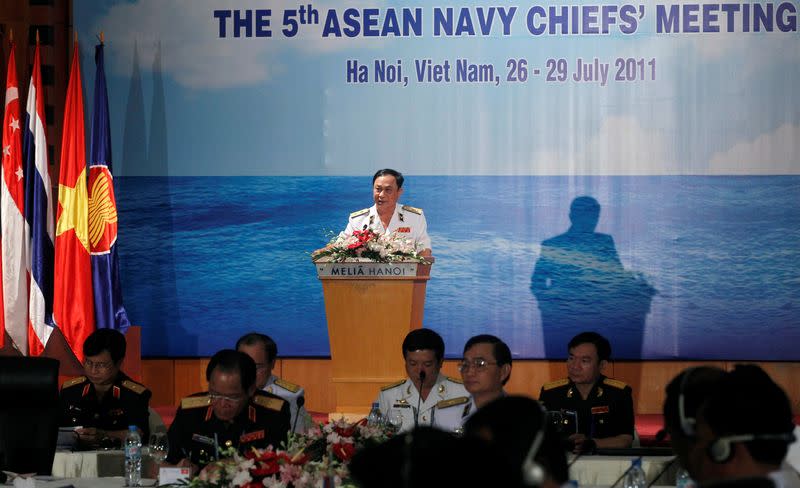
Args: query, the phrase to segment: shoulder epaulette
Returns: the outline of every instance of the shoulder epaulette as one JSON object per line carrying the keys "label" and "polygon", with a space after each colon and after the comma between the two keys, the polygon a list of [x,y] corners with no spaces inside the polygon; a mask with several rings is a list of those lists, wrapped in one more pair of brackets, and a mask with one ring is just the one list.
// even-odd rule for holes
{"label": "shoulder epaulette", "polygon": [[278,378],[273,382],[277,385],[293,393],[297,393],[301,388],[300,386],[280,378]]}
{"label": "shoulder epaulette", "polygon": [[445,378],[450,381],[459,384],[463,384],[463,380],[456,378],[448,376]]}
{"label": "shoulder epaulette", "polygon": [[604,380],[604,384],[620,389],[625,389],[628,385],[625,383],[621,381],[609,378],[605,378]]}
{"label": "shoulder epaulette", "polygon": [[386,391],[386,390],[394,388],[403,384],[404,382],[405,384],[405,380],[401,380],[394,383],[381,387],[381,391]]}
{"label": "shoulder epaulette", "polygon": [[349,217],[352,219],[353,218],[358,217],[362,215],[364,215],[368,213],[370,209],[368,208],[367,208],[354,212],[352,212]]}
{"label": "shoulder epaulette", "polygon": [[549,390],[569,384],[569,378],[565,378],[563,379],[547,383],[543,385],[542,389],[545,391]]}
{"label": "shoulder epaulette", "polygon": [[203,407],[210,405],[210,398],[207,396],[194,396],[182,399],[181,404],[181,409],[192,409],[196,408]]}
{"label": "shoulder epaulette", "polygon": [[441,409],[447,408],[452,406],[461,405],[468,402],[469,398],[465,396],[453,398],[451,399],[443,400],[437,403],[436,408]]}
{"label": "shoulder epaulette", "polygon": [[130,380],[126,380],[122,382],[122,386],[138,394],[144,393],[147,389],[146,387],[140,384]]}
{"label": "shoulder epaulette", "polygon": [[407,205],[403,205],[402,208],[403,210],[420,215],[422,214],[422,209],[414,207]]}
{"label": "shoulder epaulette", "polygon": [[268,409],[277,411],[281,411],[282,407],[285,402],[284,400],[280,398],[263,395],[256,395],[252,402],[260,406]]}
{"label": "shoulder epaulette", "polygon": [[81,384],[88,380],[86,376],[78,376],[80,377],[73,378],[69,380],[64,382],[62,385],[62,389],[63,389],[76,385]]}

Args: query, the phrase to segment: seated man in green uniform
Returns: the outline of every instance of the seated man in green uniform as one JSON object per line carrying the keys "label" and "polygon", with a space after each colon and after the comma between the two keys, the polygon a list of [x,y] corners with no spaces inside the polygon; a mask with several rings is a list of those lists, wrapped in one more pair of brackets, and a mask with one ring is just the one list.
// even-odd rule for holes
{"label": "seated man in green uniform", "polygon": [[605,377],[602,373],[606,366],[611,355],[611,346],[607,339],[595,332],[583,332],[574,337],[569,343],[567,364],[568,378],[545,384],[542,388],[539,399],[546,407],[548,411],[557,411],[563,414],[563,427],[568,436],[572,449],[576,453],[593,451],[597,448],[625,448],[631,446],[634,436],[634,418],[631,388],[623,382]]}
{"label": "seated man in green uniform", "polygon": [[60,395],[61,413],[60,426],[81,426],[76,430],[81,447],[96,447],[102,443],[110,446],[119,445],[126,436],[129,425],[135,425],[141,430],[143,442],[147,443],[149,431],[149,401],[152,393],[144,386],[133,381],[120,370],[126,351],[126,341],[123,334],[114,329],[98,329],[87,338],[83,345],[85,375],[66,381],[62,386]]}
{"label": "seated man in green uniform", "polygon": [[211,359],[205,372],[209,390],[183,399],[168,432],[169,448],[166,463],[185,465],[191,464],[201,467],[217,458],[218,451],[232,447],[243,451],[251,447],[264,448],[270,445],[277,447],[286,440],[290,425],[290,415],[289,404],[279,397],[256,389],[256,363],[244,352],[227,349],[218,352]]}

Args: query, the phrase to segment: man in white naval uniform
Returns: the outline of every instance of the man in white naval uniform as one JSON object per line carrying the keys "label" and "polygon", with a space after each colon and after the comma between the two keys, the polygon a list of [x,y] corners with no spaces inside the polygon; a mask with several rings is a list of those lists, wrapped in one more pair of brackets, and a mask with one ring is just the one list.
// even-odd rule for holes
{"label": "man in white naval uniform", "polygon": [[464,401],[445,401],[437,404],[435,413],[436,421],[443,429],[461,432],[461,427],[472,414],[477,410],[497,399],[505,396],[504,386],[510,378],[512,366],[512,356],[509,347],[502,340],[495,336],[485,334],[471,337],[464,346],[463,358],[459,366],[464,386],[470,396]]}
{"label": "man in white naval uniform", "polygon": [[257,388],[281,397],[289,403],[291,415],[290,423],[292,430],[297,433],[304,433],[311,418],[305,409],[304,389],[300,386],[280,378],[272,374],[277,356],[277,345],[273,339],[264,334],[252,332],[241,337],[236,344],[236,349],[249,355],[256,364],[256,384]]}
{"label": "man in white naval uniform", "polygon": [[396,232],[399,236],[410,238],[417,246],[423,256],[431,256],[431,240],[427,233],[427,223],[422,209],[399,204],[398,201],[403,192],[404,177],[400,172],[390,169],[382,169],[375,173],[373,180],[373,199],[376,204],[371,207],[351,213],[347,226],[344,232],[349,235],[354,231],[369,228],[380,234]]}
{"label": "man in white naval uniform", "polygon": [[444,352],[444,342],[436,332],[424,328],[411,331],[406,337],[402,347],[407,375],[406,379],[382,388],[377,400],[381,411],[384,415],[390,415],[392,410],[399,412],[402,417],[401,432],[412,430],[415,426],[436,426],[452,432],[453,428],[447,425],[440,425],[435,418],[436,405],[443,401],[456,401],[465,402],[469,401],[467,392],[459,381],[440,374]]}

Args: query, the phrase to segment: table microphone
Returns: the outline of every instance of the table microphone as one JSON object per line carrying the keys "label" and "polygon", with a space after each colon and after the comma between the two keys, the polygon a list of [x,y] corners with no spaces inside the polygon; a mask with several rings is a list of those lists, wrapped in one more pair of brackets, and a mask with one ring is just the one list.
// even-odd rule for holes
{"label": "table microphone", "polygon": [[418,420],[421,403],[422,390],[424,381],[426,377],[426,373],[423,369],[419,374],[418,402],[417,407],[415,413],[415,427],[418,427]]}
{"label": "table microphone", "polygon": [[296,401],[297,405],[297,413],[294,422],[292,426],[292,432],[295,432],[296,425],[301,413],[300,409],[304,406],[305,400],[304,396],[299,396]]}
{"label": "table microphone", "polygon": [[[616,488],[616,487],[628,474],[633,468],[635,463],[631,462],[631,464],[622,474],[610,487],[611,488]],[[642,457],[641,455],[637,458],[641,461]]]}

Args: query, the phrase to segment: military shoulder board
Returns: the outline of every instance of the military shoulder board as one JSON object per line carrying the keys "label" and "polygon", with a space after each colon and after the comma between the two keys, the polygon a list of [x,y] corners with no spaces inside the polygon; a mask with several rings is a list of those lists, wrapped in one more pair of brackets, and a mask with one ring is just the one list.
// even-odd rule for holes
{"label": "military shoulder board", "polygon": [[354,212],[351,213],[350,216],[351,219],[354,218],[364,215],[368,213],[370,209],[368,208],[367,208]]}
{"label": "military shoulder board", "polygon": [[628,385],[625,383],[621,381],[609,378],[605,378],[604,380],[604,384],[620,389],[625,389]]}
{"label": "military shoulder board", "polygon": [[449,407],[463,404],[468,402],[469,398],[465,396],[453,398],[451,399],[443,400],[437,403],[436,408],[441,409],[447,408]]}
{"label": "military shoulder board", "polygon": [[560,380],[559,380],[548,383],[547,383],[542,387],[545,391],[559,387],[569,384],[569,379],[565,378]]}
{"label": "military shoulder board", "polygon": [[138,394],[142,394],[146,391],[146,387],[142,385],[135,382],[128,380],[122,381],[122,386]]}
{"label": "military shoulder board", "polygon": [[192,397],[187,397],[181,400],[181,409],[192,409],[196,408],[203,407],[210,405],[210,398],[207,396],[196,396]]}
{"label": "military shoulder board", "polygon": [[406,382],[404,381],[406,380],[401,380],[394,383],[381,387],[381,391],[385,391],[396,387],[401,385]]}
{"label": "military shoulder board", "polygon": [[422,213],[422,209],[414,207],[407,205],[403,205],[402,208],[405,212],[406,211],[419,215],[423,214]]}
{"label": "military shoulder board", "polygon": [[80,377],[73,378],[67,381],[62,384],[62,389],[68,388],[75,385],[81,384],[88,380],[86,376],[78,376]]}
{"label": "military shoulder board", "polygon": [[260,406],[268,409],[277,411],[281,411],[282,407],[285,402],[283,399],[265,396],[257,395],[253,400],[254,403]]}
{"label": "military shoulder board", "polygon": [[277,378],[274,383],[282,388],[296,394],[300,390],[300,386],[280,378]]}

